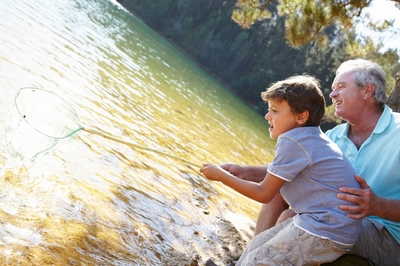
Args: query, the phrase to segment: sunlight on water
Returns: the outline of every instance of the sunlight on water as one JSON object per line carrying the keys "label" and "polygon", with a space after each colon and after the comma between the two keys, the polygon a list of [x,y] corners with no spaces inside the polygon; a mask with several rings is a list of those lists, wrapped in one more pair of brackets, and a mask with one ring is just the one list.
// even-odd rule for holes
{"label": "sunlight on water", "polygon": [[[209,257],[226,258],[240,253],[251,237],[259,205],[220,184],[207,181],[194,167],[159,154],[132,148],[124,144],[82,131],[61,141],[45,137],[31,127],[23,115],[36,112],[29,109],[36,102],[44,110],[54,110],[61,105],[51,99],[27,97],[22,103],[28,110],[19,113],[12,104],[20,88],[31,87],[49,90],[68,102],[77,113],[73,124],[82,124],[116,137],[130,140],[135,143],[184,158],[197,164],[204,162],[220,163],[230,161],[242,164],[262,165],[272,160],[274,143],[269,140],[267,122],[214,79],[114,1],[105,0],[71,1],[53,0],[21,1],[1,0],[0,6],[0,124],[5,130],[0,132],[1,189],[0,194],[0,262],[11,265],[200,265]],[[72,117],[63,109],[34,117],[36,121],[47,121],[34,126],[41,129],[68,135],[76,127],[64,125]]]}

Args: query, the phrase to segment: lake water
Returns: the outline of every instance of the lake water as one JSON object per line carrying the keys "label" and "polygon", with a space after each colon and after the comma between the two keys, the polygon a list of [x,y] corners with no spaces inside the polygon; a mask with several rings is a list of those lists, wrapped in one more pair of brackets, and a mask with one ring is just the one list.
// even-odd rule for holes
{"label": "lake water", "polygon": [[[5,265],[200,265],[209,257],[225,259],[240,252],[250,239],[260,205],[217,183],[208,181],[198,172],[198,168],[156,153],[135,149],[124,144],[82,131],[57,144],[49,153],[39,155],[33,162],[21,162],[13,158],[8,152],[5,130],[16,94],[22,87],[37,87],[53,92],[68,101],[79,115],[83,126],[87,126],[118,138],[124,138],[140,145],[181,157],[195,164],[205,162],[220,163],[230,161],[242,164],[261,165],[272,160],[274,143],[269,139],[267,122],[226,88],[157,34],[115,2],[108,0],[23,0],[19,1],[1,0],[0,7],[0,158],[2,168],[0,200],[0,261]],[[33,138],[33,131],[22,132],[24,146],[35,150],[42,144],[41,139]],[[39,103],[49,107],[49,113],[58,111],[49,103]],[[24,104],[36,104],[33,100]]]}

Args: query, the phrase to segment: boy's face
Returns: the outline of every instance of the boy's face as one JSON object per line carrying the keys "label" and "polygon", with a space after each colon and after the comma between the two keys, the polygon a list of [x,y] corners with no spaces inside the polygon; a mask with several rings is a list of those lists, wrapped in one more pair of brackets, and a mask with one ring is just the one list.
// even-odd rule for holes
{"label": "boy's face", "polygon": [[290,130],[302,126],[298,122],[298,115],[292,113],[289,106],[288,102],[284,100],[280,101],[276,100],[268,100],[269,108],[269,112],[265,115],[265,119],[269,122],[270,126],[269,130],[271,139],[276,139],[283,133]]}

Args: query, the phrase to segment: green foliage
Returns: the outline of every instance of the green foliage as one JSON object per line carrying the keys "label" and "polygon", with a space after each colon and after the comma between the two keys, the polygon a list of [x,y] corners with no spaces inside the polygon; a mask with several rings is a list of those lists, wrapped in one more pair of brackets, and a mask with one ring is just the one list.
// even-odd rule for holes
{"label": "green foliage", "polygon": [[[236,6],[240,8],[234,9],[232,15],[232,19],[242,27],[242,28],[247,29],[257,21],[260,21],[271,18],[271,12],[266,9],[266,3],[262,6],[258,0],[247,0],[249,1],[238,0]],[[270,0],[267,4],[271,2]]]}
{"label": "green foliage", "polygon": [[[298,47],[314,41],[325,46],[327,39],[324,30],[333,24],[337,24],[343,32],[350,31],[360,22],[365,27],[377,32],[382,32],[392,29],[394,25],[394,20],[386,20],[379,22],[372,20],[369,14],[362,11],[369,7],[373,0],[278,0],[278,14],[285,17],[286,38],[291,46]],[[238,0],[236,5],[239,9],[233,10],[233,20],[239,24],[242,28],[247,29],[252,25],[258,21],[269,18],[255,15],[262,13],[270,5],[271,0],[262,3],[254,0]],[[399,8],[399,2],[395,4]]]}

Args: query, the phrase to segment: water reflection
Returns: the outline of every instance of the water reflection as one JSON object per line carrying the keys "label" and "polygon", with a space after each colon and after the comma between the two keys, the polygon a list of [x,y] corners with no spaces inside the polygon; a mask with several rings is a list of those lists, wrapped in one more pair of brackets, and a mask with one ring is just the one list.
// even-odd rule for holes
{"label": "water reflection", "polygon": [[[52,91],[69,101],[80,115],[82,124],[104,131],[113,136],[130,139],[139,144],[180,156],[196,163],[233,161],[245,164],[262,164],[272,159],[272,144],[269,140],[266,122],[221,85],[121,7],[108,0],[70,1],[54,0],[21,1],[1,0],[0,6],[0,122],[3,127],[14,97],[21,87],[33,86]],[[18,165],[9,158],[2,160],[0,203],[0,260],[7,264],[36,265],[196,265],[210,256],[225,257],[239,252],[251,236],[251,230],[259,205],[216,183],[209,182],[192,167],[157,154],[145,152],[81,131],[78,136],[59,143],[56,150],[37,158],[33,164]],[[0,154],[7,157],[3,131],[1,131]]]}

